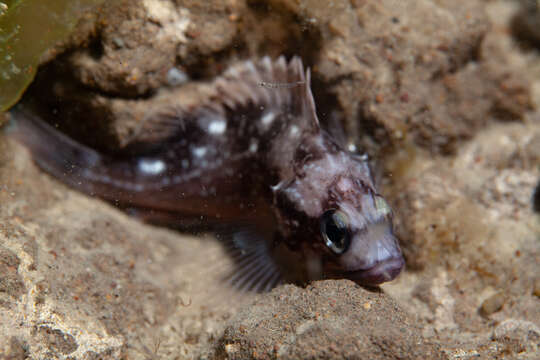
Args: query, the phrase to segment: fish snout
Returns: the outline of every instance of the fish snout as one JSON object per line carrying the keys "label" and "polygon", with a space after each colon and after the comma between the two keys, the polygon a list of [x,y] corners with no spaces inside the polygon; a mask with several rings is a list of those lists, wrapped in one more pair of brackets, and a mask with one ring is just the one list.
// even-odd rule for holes
{"label": "fish snout", "polygon": [[367,229],[355,236],[347,253],[342,256],[341,262],[346,271],[346,277],[362,285],[376,285],[393,280],[397,277],[405,266],[405,262],[397,239],[393,234],[391,225],[384,223],[371,224]]}

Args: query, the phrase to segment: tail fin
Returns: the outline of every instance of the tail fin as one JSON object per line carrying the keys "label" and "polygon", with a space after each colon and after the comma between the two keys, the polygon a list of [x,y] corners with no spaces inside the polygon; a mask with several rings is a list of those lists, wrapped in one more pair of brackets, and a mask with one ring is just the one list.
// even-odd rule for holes
{"label": "tail fin", "polygon": [[71,186],[92,195],[102,193],[97,191],[96,184],[88,180],[88,175],[92,170],[100,167],[103,162],[103,156],[91,149],[75,141],[56,130],[44,121],[28,110],[19,106],[10,111],[11,118],[6,128],[6,133],[29,149],[35,162],[46,171]]}

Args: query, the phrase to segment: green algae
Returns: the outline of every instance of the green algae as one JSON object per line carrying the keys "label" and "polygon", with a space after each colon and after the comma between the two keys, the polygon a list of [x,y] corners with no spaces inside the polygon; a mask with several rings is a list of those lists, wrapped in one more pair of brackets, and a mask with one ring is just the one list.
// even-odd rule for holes
{"label": "green algae", "polygon": [[93,7],[103,2],[103,0],[15,0],[8,1],[3,0],[0,4],[0,112],[4,111],[17,102],[26,88],[34,78],[40,59],[44,52],[55,44],[64,39],[73,31],[81,15]]}

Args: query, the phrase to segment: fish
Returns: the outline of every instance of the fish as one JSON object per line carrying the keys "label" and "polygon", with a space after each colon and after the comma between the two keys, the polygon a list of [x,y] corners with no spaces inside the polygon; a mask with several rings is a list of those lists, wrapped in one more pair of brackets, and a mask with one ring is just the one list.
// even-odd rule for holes
{"label": "fish", "polygon": [[126,211],[146,221],[186,229],[204,227],[214,231],[226,244],[238,266],[229,279],[230,283],[242,289],[265,291],[282,282],[306,283],[320,279],[349,279],[363,286],[375,286],[398,277],[405,263],[393,226],[393,210],[377,189],[367,157],[347,150],[343,144],[324,130],[319,121],[311,88],[311,73],[297,56],[287,60],[282,56],[274,60],[267,57],[237,63],[208,83],[210,91],[200,102],[188,105],[171,104],[141,122],[136,136],[125,149],[110,153],[99,152],[61,133],[22,104],[12,109],[7,134],[26,147],[39,167],[73,188],[123,207]]}

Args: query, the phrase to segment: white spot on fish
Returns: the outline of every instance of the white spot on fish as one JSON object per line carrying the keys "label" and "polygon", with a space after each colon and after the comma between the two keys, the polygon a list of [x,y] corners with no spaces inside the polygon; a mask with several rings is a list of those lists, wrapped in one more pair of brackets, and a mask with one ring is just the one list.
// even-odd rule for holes
{"label": "white spot on fish", "polygon": [[207,148],[205,147],[194,147],[192,151],[194,156],[198,157],[199,158],[203,157],[207,152]]}
{"label": "white spot on fish", "polygon": [[161,180],[161,184],[164,186],[166,186],[170,185],[171,180],[170,178],[166,176],[167,177],[165,177]]}
{"label": "white spot on fish", "polygon": [[292,125],[289,130],[289,133],[291,137],[295,137],[298,136],[299,132],[299,130],[298,126],[294,125]]}
{"label": "white spot on fish", "polygon": [[277,115],[273,112],[269,112],[265,114],[264,114],[261,119],[261,122],[263,126],[268,127],[274,120],[276,116]]}
{"label": "white spot on fish", "polygon": [[213,135],[219,135],[224,133],[226,129],[227,125],[225,121],[226,120],[215,120],[211,122],[210,122],[208,126],[208,132]]}
{"label": "white spot on fish", "polygon": [[157,175],[165,171],[166,167],[165,163],[162,160],[158,159],[141,159],[138,163],[138,168],[140,172],[150,175]]}
{"label": "white spot on fish", "polygon": [[256,141],[252,141],[249,147],[249,151],[253,153],[257,152],[258,148],[258,142]]}

